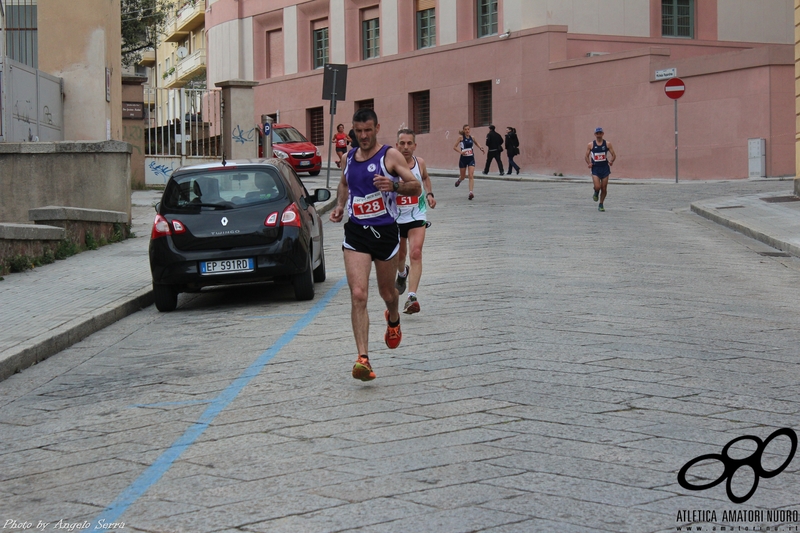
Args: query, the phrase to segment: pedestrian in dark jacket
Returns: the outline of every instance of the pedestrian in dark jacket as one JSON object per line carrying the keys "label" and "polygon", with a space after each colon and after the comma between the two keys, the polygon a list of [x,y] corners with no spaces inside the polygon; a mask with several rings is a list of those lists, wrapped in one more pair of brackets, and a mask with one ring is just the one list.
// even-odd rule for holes
{"label": "pedestrian in dark jacket", "polygon": [[503,137],[495,131],[495,126],[490,124],[489,128],[490,130],[486,137],[487,159],[483,173],[484,174],[488,174],[492,160],[496,160],[500,171],[500,175],[504,175],[503,164],[500,158],[500,155],[503,150]]}
{"label": "pedestrian in dark jacket", "polygon": [[507,175],[511,175],[512,169],[516,169],[516,174],[518,175],[520,171],[520,167],[515,163],[513,159],[515,156],[520,154],[519,147],[519,141],[516,133],[516,129],[512,127],[507,127],[507,132],[505,136],[505,144],[508,161],[508,170]]}

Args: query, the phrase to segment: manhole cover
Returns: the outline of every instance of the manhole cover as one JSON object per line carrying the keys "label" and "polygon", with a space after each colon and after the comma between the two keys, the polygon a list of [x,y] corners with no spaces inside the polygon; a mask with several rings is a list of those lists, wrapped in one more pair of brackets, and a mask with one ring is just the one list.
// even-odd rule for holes
{"label": "manhole cover", "polygon": [[778,203],[789,202],[800,201],[800,197],[792,195],[790,196],[766,197],[760,199],[768,203]]}

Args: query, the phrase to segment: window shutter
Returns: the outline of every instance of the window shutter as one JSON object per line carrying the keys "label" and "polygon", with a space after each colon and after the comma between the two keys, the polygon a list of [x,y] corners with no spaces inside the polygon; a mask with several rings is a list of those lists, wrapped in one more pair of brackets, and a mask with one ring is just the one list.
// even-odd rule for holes
{"label": "window shutter", "polygon": [[416,11],[423,11],[429,9],[435,9],[436,0],[416,0]]}

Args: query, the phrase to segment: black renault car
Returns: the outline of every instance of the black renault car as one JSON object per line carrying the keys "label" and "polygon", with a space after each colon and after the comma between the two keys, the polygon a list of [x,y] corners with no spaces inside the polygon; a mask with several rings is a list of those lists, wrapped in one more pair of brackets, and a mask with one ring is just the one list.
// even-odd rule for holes
{"label": "black renault car", "polygon": [[323,282],[326,278],[322,223],[313,204],[330,199],[330,190],[318,189],[310,195],[291,166],[280,159],[230,161],[179,168],[168,180],[161,201],[156,206],[156,215],[151,235],[149,254],[156,308],[163,312],[175,310],[179,292],[195,292],[207,286],[269,281],[283,278],[291,280],[297,300],[309,300],[314,298],[314,282]]}

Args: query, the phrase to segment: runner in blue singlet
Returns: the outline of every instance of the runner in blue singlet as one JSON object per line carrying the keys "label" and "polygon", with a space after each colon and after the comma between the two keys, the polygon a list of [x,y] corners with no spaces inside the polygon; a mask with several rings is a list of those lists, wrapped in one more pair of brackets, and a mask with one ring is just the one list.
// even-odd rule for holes
{"label": "runner in blue singlet", "polygon": [[604,133],[602,128],[598,127],[595,131],[595,140],[588,144],[585,156],[585,160],[591,170],[594,189],[593,199],[596,203],[599,197],[598,211],[605,212],[604,203],[607,193],[608,178],[610,174],[610,167],[616,159],[616,155],[611,143],[604,140],[603,137]]}
{"label": "runner in blue singlet", "polygon": [[455,185],[457,188],[464,180],[468,170],[469,184],[469,192],[468,199],[471,200],[475,197],[473,193],[474,187],[474,171],[475,165],[474,150],[473,146],[477,146],[481,151],[485,153],[484,148],[479,145],[479,143],[470,136],[470,125],[464,125],[461,131],[459,131],[460,136],[453,149],[460,153],[459,166],[460,176]]}
{"label": "runner in blue singlet", "polygon": [[388,324],[384,341],[390,349],[396,348],[401,342],[399,307],[399,295],[395,287],[396,257],[399,247],[399,232],[396,220],[398,213],[396,194],[409,196],[420,195],[422,187],[409,169],[402,154],[394,148],[377,144],[377,135],[381,127],[373,109],[362,108],[353,116],[353,126],[359,145],[348,154],[337,191],[337,204],[330,214],[330,221],[341,222],[347,208],[349,220],[345,225],[345,238],[342,244],[346,274],[351,294],[351,320],[358,353],[357,360],[352,369],[352,376],[363,381],[375,379],[368,354],[369,317],[367,311],[367,301],[371,268],[374,261],[380,295],[386,306],[384,317]]}

